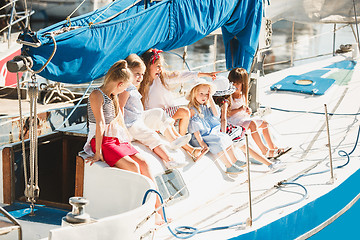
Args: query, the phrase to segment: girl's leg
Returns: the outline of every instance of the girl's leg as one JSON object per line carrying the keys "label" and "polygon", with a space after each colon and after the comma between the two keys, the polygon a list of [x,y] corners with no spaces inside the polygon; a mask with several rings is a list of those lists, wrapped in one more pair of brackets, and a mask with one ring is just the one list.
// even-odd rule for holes
{"label": "girl's leg", "polygon": [[132,171],[130,172],[140,173],[140,169],[139,164],[130,157],[129,156],[125,156],[117,161],[114,166],[115,167],[125,170]]}
{"label": "girl's leg", "polygon": [[258,131],[258,128],[255,122],[253,121],[251,121],[249,125],[249,129],[251,130],[251,135],[253,139],[257,145],[260,149],[263,155],[267,155],[266,154],[268,150],[268,149],[264,144],[262,140]]}
{"label": "girl's leg", "polygon": [[227,153],[224,152],[226,151],[223,151],[217,154],[217,155],[224,164],[227,167],[225,168],[230,168],[233,164],[229,158],[227,154]]}
{"label": "girl's leg", "polygon": [[173,160],[169,155],[168,153],[162,144],[160,145],[159,145],[153,149],[153,152],[163,160],[161,161],[168,162],[170,161]]}
{"label": "girl's leg", "polygon": [[[257,152],[251,148],[249,146],[249,152],[250,156],[251,156],[256,160],[266,165],[267,166],[271,165],[272,164],[268,161],[261,155]],[[244,145],[239,148],[246,154],[246,149],[245,145]]]}
{"label": "girl's leg", "polygon": [[172,124],[172,126],[166,129],[164,133],[165,138],[170,142],[181,136],[176,130],[174,126]]}
{"label": "girl's leg", "polygon": [[172,117],[175,120],[179,119],[179,132],[181,135],[185,135],[187,131],[190,118],[190,113],[189,109],[184,107],[180,107]]}
{"label": "girl's leg", "polygon": [[268,122],[264,121],[263,121],[261,125],[260,124],[259,128],[262,128],[263,135],[264,137],[266,142],[270,149],[275,149],[277,148],[275,144],[273,142],[269,131],[268,124],[269,126]]}
{"label": "girl's leg", "polygon": [[229,159],[233,165],[237,160],[237,159],[234,152],[234,147],[232,144],[231,146],[227,148],[227,153],[229,157]]}
{"label": "girl's leg", "polygon": [[[148,165],[145,159],[138,153],[136,154],[131,156],[131,157],[134,161],[138,163],[140,169],[140,173],[148,177],[155,183],[155,181],[151,173]],[[161,208],[155,216],[155,223],[158,225],[160,225],[164,223],[164,221],[162,217],[163,215],[162,209]],[[161,203],[159,198],[157,195],[156,199],[155,208],[157,208],[161,206]]]}

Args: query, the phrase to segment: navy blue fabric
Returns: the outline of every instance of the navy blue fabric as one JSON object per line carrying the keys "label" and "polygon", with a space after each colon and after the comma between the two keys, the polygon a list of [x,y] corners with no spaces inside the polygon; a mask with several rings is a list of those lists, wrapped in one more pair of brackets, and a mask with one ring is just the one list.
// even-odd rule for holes
{"label": "navy blue fabric", "polygon": [[[159,2],[149,3],[145,10],[143,1],[108,21],[105,20],[133,4],[136,0],[117,0],[109,5],[90,13],[71,19],[71,27],[79,27],[73,30],[56,35],[57,50],[55,56],[43,71],[38,74],[50,80],[68,83],[84,83],[104,76],[109,68],[117,61],[125,58],[132,53],[140,54],[153,47],[167,51],[194,43],[218,28],[223,26],[227,65],[228,69],[235,67],[243,67],[249,70],[256,49],[258,45],[258,36],[262,14],[262,0],[166,0]],[[65,20],[39,31],[32,37],[25,33],[20,37],[29,42],[41,42],[42,46],[38,48],[24,46],[22,50],[31,56],[34,62],[34,70],[40,69],[52,53],[54,45],[51,39],[44,33],[56,31],[69,25]],[[91,27],[88,23],[94,23]],[[105,22],[98,24],[101,20]]]}

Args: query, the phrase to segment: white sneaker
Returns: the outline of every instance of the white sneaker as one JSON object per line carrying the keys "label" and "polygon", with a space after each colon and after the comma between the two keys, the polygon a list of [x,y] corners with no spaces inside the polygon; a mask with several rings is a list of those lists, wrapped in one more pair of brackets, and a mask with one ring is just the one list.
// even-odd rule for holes
{"label": "white sneaker", "polygon": [[268,166],[269,170],[274,173],[282,171],[285,169],[285,165],[283,164],[279,161],[278,161],[274,163],[272,163],[272,164]]}
{"label": "white sneaker", "polygon": [[170,143],[170,147],[173,149],[177,149],[185,145],[189,142],[191,138],[191,134],[187,134],[183,136],[181,136],[171,142]]}
{"label": "white sneaker", "polygon": [[186,164],[186,162],[185,161],[181,161],[171,160],[172,161],[164,162],[164,163],[167,169],[172,169],[184,167]]}

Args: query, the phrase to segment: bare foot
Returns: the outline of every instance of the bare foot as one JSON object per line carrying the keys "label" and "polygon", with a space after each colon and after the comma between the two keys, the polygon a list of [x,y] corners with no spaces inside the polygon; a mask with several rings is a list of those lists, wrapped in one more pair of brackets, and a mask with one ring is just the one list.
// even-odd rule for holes
{"label": "bare foot", "polygon": [[[163,218],[161,214],[157,213],[155,215],[155,224],[160,226],[161,225],[165,224],[165,220]],[[173,221],[172,220],[171,218],[167,218],[167,222],[169,223]]]}

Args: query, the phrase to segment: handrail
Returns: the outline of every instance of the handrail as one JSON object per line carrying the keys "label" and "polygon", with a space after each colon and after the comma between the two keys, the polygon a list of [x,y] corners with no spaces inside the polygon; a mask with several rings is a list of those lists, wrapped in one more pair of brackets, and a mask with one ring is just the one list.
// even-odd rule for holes
{"label": "handrail", "polygon": [[18,239],[21,240],[22,240],[22,229],[20,223],[11,215],[3,208],[0,205],[0,212],[9,220],[15,225],[19,227],[18,232]]}
{"label": "handrail", "polygon": [[[32,10],[29,14],[22,16],[23,17],[16,19],[18,20],[13,21],[6,26],[2,29],[0,31],[1,32],[5,30],[11,26],[12,26],[23,20],[27,18],[35,13],[34,9],[33,12]],[[6,15],[1,15],[4,16],[8,16]]]}
{"label": "handrail", "polygon": [[1,7],[0,6],[0,10],[1,10],[7,7],[8,6],[9,6],[14,3],[18,1],[19,0],[15,0],[13,1],[8,3]]}

